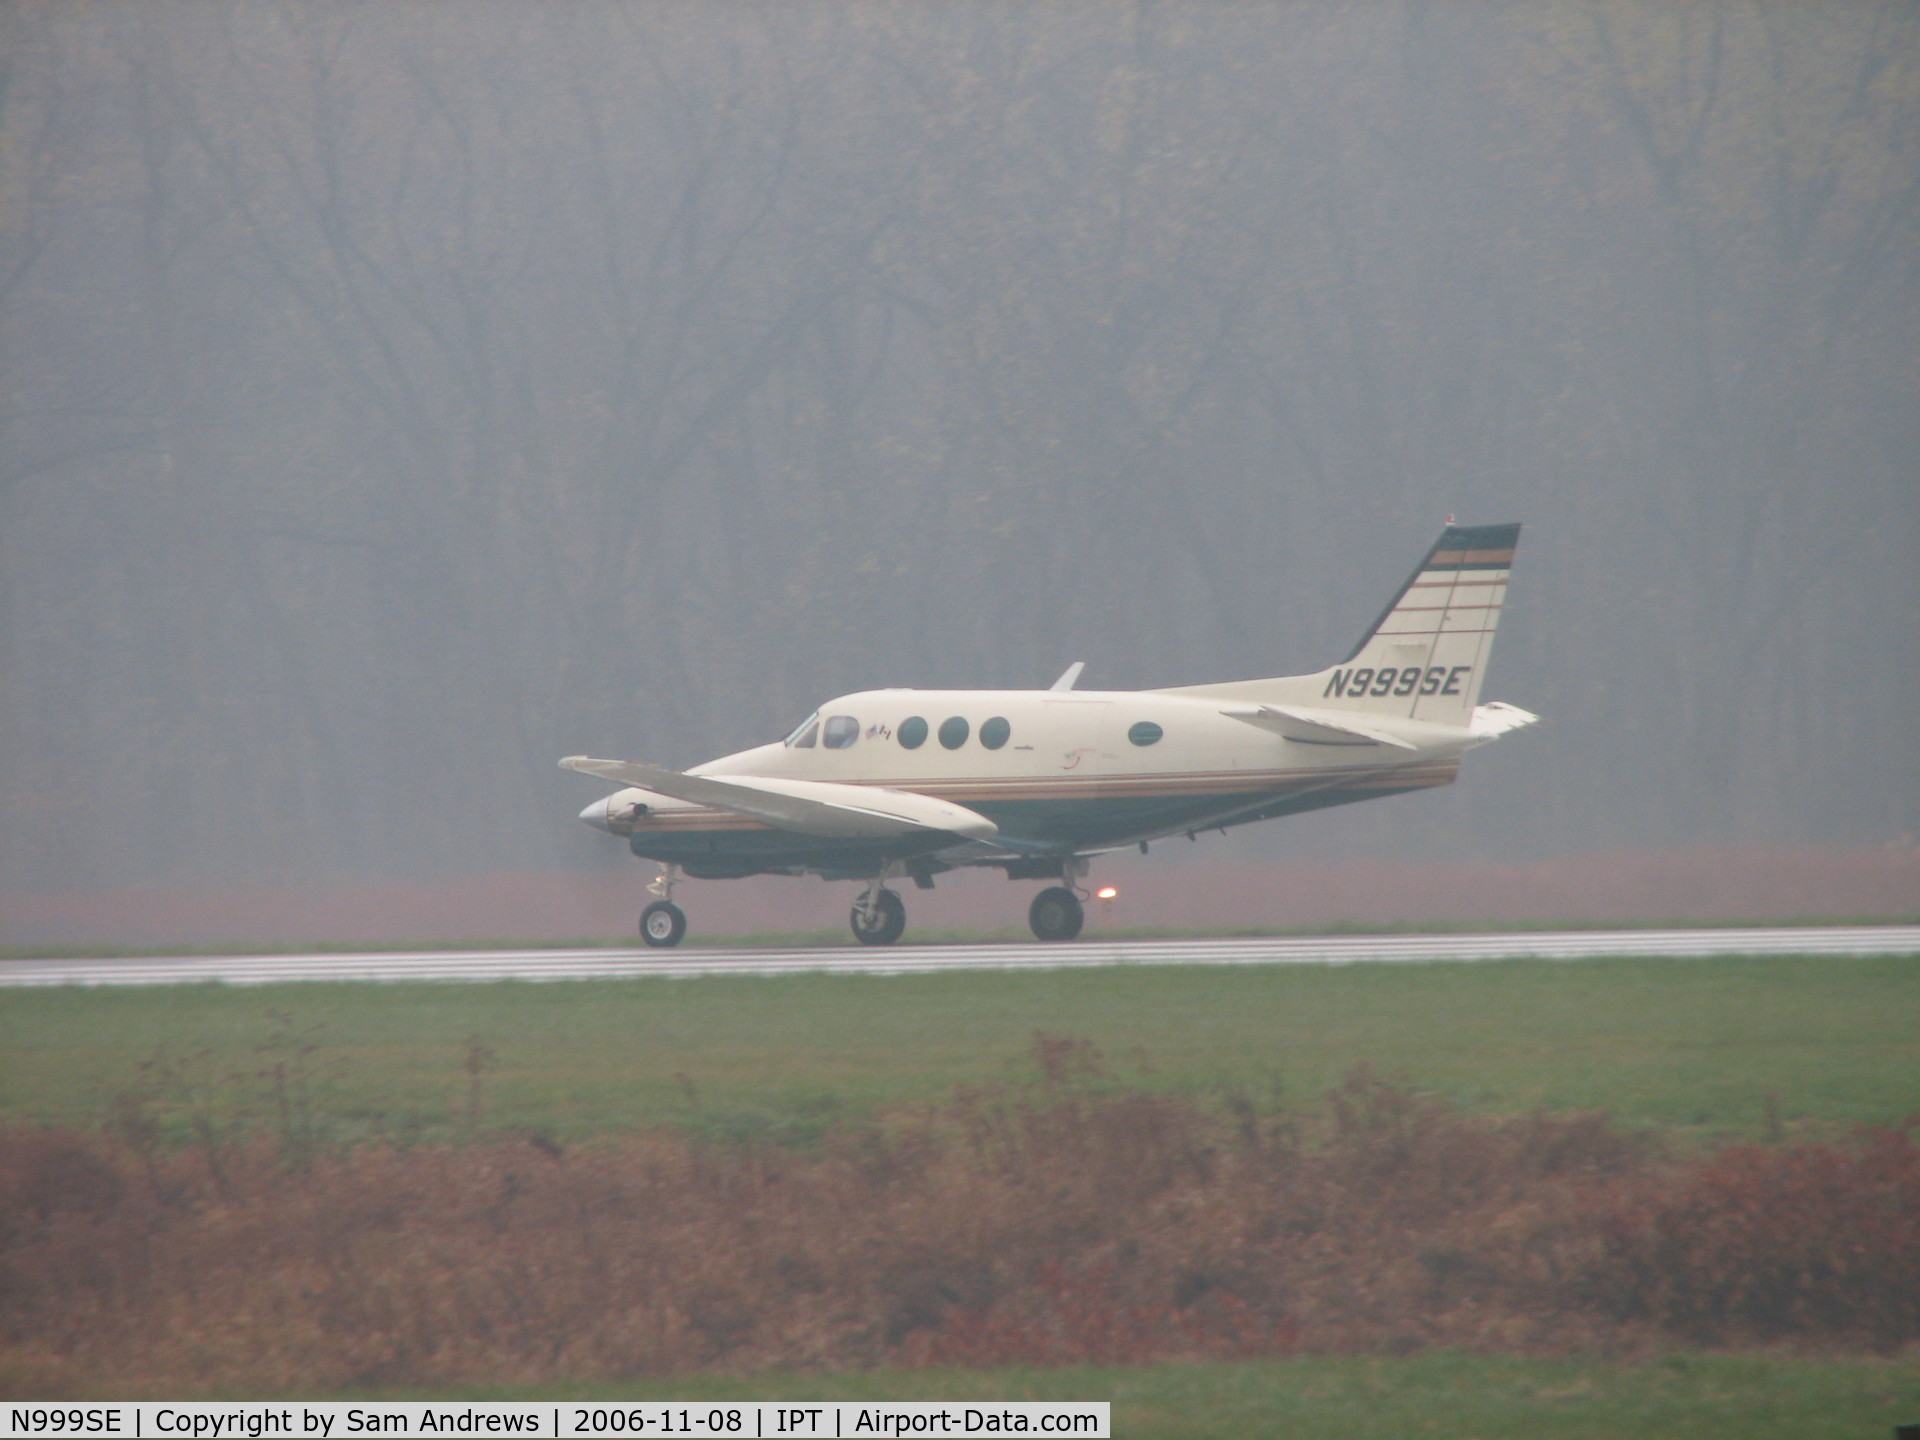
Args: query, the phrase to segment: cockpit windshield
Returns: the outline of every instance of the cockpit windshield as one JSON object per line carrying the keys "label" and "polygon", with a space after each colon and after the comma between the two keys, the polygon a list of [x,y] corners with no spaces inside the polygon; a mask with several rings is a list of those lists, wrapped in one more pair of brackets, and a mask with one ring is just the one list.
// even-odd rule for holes
{"label": "cockpit windshield", "polygon": [[786,746],[794,748],[812,748],[817,744],[819,715],[817,711],[805,719],[783,742]]}

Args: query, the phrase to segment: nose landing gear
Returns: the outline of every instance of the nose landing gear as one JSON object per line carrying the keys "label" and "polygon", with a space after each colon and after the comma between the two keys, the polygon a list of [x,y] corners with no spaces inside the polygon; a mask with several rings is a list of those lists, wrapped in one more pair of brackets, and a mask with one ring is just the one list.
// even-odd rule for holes
{"label": "nose landing gear", "polygon": [[639,922],[639,931],[644,944],[653,948],[670,948],[678,945],[685,936],[687,925],[687,916],[672,900],[672,891],[678,876],[676,867],[662,864],[659,876],[648,886],[649,892],[659,897],[643,909]]}
{"label": "nose landing gear", "polygon": [[639,924],[641,938],[648,947],[669,948],[678,945],[685,935],[687,924],[685,913],[676,905],[667,901],[654,901],[643,910]]}

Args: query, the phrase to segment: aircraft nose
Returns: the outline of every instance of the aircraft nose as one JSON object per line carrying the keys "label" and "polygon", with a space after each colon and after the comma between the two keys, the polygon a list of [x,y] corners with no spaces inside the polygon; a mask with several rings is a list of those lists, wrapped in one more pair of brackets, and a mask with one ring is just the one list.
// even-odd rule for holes
{"label": "aircraft nose", "polygon": [[609,806],[613,796],[607,796],[588,805],[579,813],[578,820],[608,833],[612,833],[609,817]]}

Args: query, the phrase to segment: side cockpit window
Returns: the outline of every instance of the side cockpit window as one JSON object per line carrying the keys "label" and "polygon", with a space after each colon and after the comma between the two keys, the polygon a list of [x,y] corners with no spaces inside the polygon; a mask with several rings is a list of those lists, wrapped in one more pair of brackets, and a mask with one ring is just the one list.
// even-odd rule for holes
{"label": "side cockpit window", "polygon": [[793,748],[811,748],[815,746],[818,737],[819,721],[818,713],[816,712],[802,722],[786,739],[784,745]]}
{"label": "side cockpit window", "polygon": [[821,737],[826,748],[843,749],[851,747],[859,737],[860,729],[859,722],[852,716],[838,715],[827,719]]}

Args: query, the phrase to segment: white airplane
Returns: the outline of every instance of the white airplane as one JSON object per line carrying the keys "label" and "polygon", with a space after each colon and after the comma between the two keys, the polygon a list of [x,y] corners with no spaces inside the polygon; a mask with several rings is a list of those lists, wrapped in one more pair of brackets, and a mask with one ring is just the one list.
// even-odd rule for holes
{"label": "white airplane", "polygon": [[905,931],[905,906],[887,882],[903,876],[930,890],[937,874],[964,866],[998,866],[1010,880],[1053,880],[1032,901],[1028,921],[1040,940],[1068,941],[1080,933],[1089,857],[1149,841],[1452,783],[1464,752],[1539,718],[1510,704],[1477,702],[1520,528],[1518,524],[1448,527],[1349,658],[1315,674],[1140,691],[1076,691],[1083,664],[1077,661],[1047,691],[874,689],[833,699],[779,742],[728,755],[683,772],[642,763],[568,756],[561,766],[629,786],[583,809],[580,820],[627,840],[634,854],[661,864],[639,930],[650,947],[676,946],[688,923],[671,896],[678,878],[721,879],[773,873],[867,882],[851,911],[852,932],[863,944],[891,944]]}

